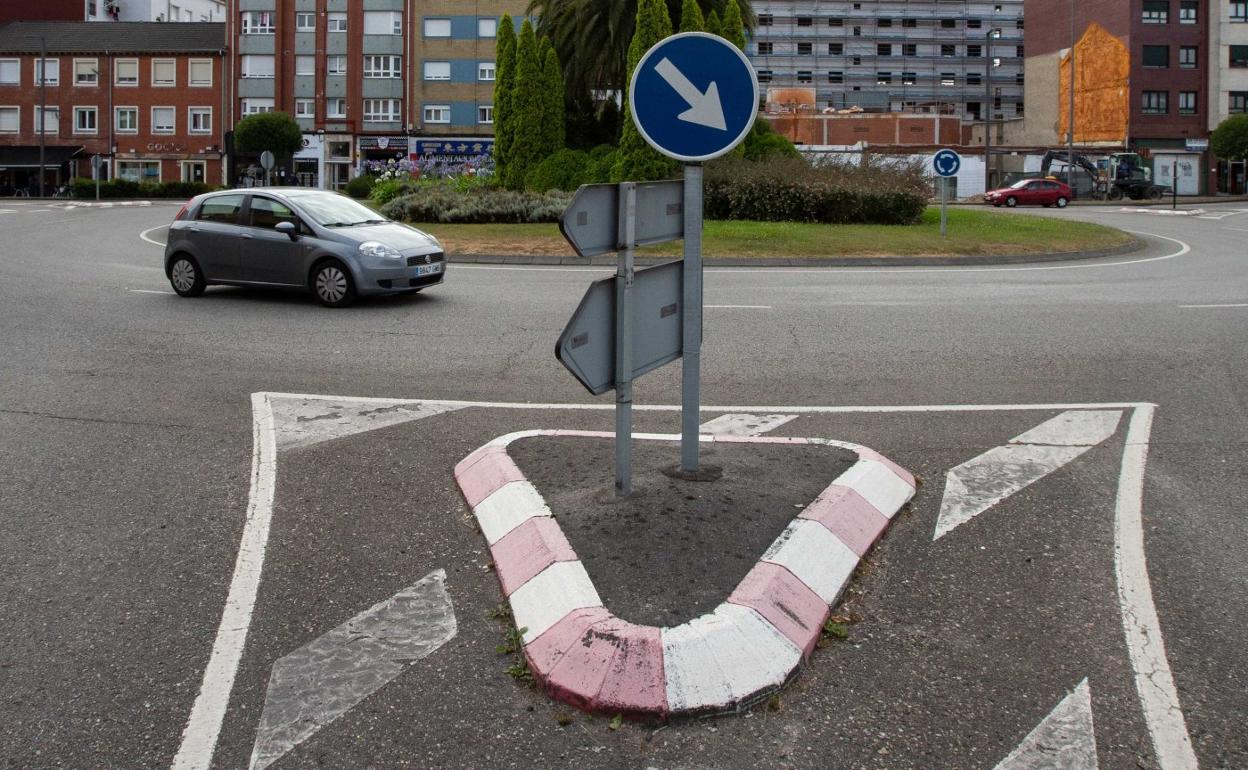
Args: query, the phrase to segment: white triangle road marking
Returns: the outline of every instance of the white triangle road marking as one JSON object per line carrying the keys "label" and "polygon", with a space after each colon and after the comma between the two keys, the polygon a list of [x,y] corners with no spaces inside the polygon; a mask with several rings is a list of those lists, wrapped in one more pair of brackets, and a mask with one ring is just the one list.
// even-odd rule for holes
{"label": "white triangle road marking", "polygon": [[795,419],[798,415],[790,414],[769,414],[759,415],[740,413],[729,413],[711,420],[701,425],[699,429],[701,433],[716,435],[747,436],[757,436],[771,431]]}
{"label": "white triangle road marking", "polygon": [[1025,737],[1021,744],[996,766],[993,770],[1098,770],[1097,757],[1090,688],[1086,678],[1057,705],[1044,720]]}
{"label": "white triangle road marking", "polygon": [[405,403],[387,399],[368,400],[354,399],[318,399],[274,396],[272,400],[278,449],[291,449],[309,446],[331,440],[458,410],[463,407],[447,404]]}

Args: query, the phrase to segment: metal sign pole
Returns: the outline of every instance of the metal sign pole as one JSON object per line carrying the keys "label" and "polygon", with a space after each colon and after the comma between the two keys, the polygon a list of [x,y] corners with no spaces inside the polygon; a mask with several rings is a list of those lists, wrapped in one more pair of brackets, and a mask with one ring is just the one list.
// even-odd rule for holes
{"label": "metal sign pole", "polygon": [[947,236],[947,195],[948,177],[940,177],[940,185],[941,191],[940,195],[941,201],[941,233],[942,237]]}
{"label": "metal sign pole", "polygon": [[615,372],[616,408],[615,412],[616,496],[627,496],[632,492],[631,463],[633,342],[631,332],[633,324],[632,291],[635,276],[634,255],[636,205],[636,182],[622,182],[619,187],[619,223],[620,245],[615,286],[616,290],[615,346],[616,350]]}
{"label": "metal sign pole", "polygon": [[683,209],[684,213],[682,354],[681,471],[687,473],[697,472],[699,463],[700,389],[700,351],[702,340],[702,289],[703,167],[699,164],[685,164]]}

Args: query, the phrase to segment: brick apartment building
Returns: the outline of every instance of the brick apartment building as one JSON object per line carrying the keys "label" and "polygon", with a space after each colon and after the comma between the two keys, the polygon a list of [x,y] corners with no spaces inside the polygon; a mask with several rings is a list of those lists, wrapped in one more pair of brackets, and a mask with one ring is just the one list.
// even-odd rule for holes
{"label": "brick apartment building", "polygon": [[300,184],[333,188],[343,187],[365,161],[381,161],[409,157],[473,157],[488,154],[492,146],[494,50],[498,19],[504,12],[520,17],[525,3],[494,0],[449,0],[438,3],[397,0],[239,0],[228,22],[233,70],[239,75],[229,83],[226,98],[235,120],[254,113],[280,109],[295,117],[305,134],[304,148],[293,161]]}
{"label": "brick apartment building", "polygon": [[[220,23],[153,24],[155,23],[15,22],[0,25],[0,194],[37,189],[42,124],[45,188],[51,190],[77,176],[91,176],[90,156],[101,155],[104,165],[103,176],[155,182],[183,180],[218,184],[223,182],[225,49],[225,25]],[[41,45],[46,46],[46,60],[40,61]]]}

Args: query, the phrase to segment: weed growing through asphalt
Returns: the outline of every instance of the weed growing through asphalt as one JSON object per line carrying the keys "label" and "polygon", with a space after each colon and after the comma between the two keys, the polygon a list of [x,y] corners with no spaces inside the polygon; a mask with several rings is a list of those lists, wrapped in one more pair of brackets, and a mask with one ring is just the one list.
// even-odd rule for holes
{"label": "weed growing through asphalt", "polygon": [[556,713],[556,723],[561,727],[565,727],[574,723],[574,717],[570,712],[564,711],[560,711]]}
{"label": "weed growing through asphalt", "polygon": [[818,648],[826,647],[831,641],[841,641],[847,639],[849,635],[849,624],[853,622],[852,618],[847,615],[834,614],[829,617],[822,627],[820,637],[817,643]]}
{"label": "weed growing through asphalt", "polygon": [[608,726],[611,731],[615,731],[619,730],[623,723],[623,718],[622,714],[617,713],[610,721]]}
{"label": "weed growing through asphalt", "polygon": [[523,636],[528,628],[517,628],[508,605],[504,603],[498,605],[487,611],[486,616],[506,624],[506,628],[503,642],[497,645],[495,649],[497,654],[510,656],[511,660],[505,672],[515,679],[532,686],[534,682],[533,677],[523,650]]}

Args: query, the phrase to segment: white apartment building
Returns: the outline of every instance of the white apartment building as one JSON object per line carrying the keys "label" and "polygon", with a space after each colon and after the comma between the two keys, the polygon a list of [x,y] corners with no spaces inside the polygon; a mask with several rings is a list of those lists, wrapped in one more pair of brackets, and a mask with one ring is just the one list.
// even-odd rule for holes
{"label": "white apartment building", "polygon": [[91,21],[181,22],[223,22],[226,18],[226,2],[222,0],[84,0],[84,20]]}

